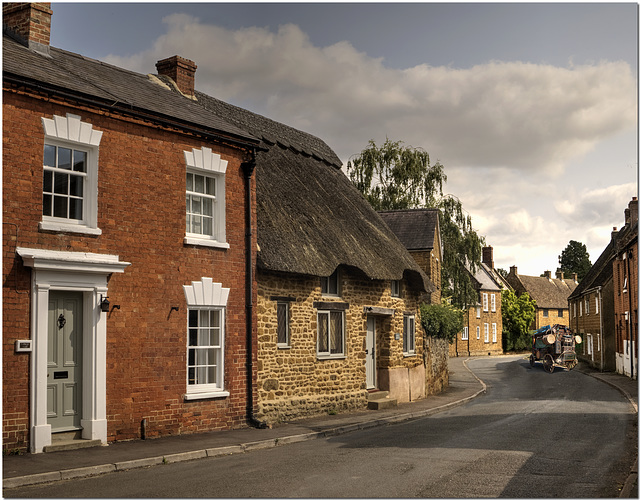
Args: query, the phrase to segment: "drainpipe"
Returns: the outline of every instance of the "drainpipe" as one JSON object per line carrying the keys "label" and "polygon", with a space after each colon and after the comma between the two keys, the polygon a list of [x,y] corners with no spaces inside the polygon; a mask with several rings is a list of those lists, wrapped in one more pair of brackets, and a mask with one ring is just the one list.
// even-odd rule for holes
{"label": "drainpipe", "polygon": [[255,168],[255,149],[251,154],[247,156],[241,165],[245,176],[245,184],[246,200],[245,204],[246,224],[246,239],[245,244],[246,266],[246,338],[247,360],[246,364],[247,370],[247,420],[250,425],[262,429],[266,428],[267,424],[254,418],[253,399],[253,376],[254,372],[253,359],[253,260],[252,244],[253,236],[252,226],[253,222],[252,215],[252,200],[251,193],[252,183],[251,181],[253,172]]}
{"label": "drainpipe", "polygon": [[602,286],[597,287],[597,292],[596,301],[599,301],[599,307],[598,309],[600,317],[600,331],[601,347],[600,351],[601,357],[600,371],[603,372],[604,370],[603,360],[604,356],[603,354],[605,349],[605,339],[603,329],[603,315],[601,295]]}

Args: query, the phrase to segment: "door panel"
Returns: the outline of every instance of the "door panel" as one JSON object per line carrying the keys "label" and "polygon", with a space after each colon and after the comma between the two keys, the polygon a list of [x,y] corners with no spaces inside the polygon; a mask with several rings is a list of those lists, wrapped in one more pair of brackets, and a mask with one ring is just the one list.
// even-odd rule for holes
{"label": "door panel", "polygon": [[82,309],[83,301],[81,292],[71,292],[51,291],[49,301],[47,394],[47,412],[48,422],[52,427],[52,432],[66,431],[80,428],[81,412],[82,344]]}
{"label": "door panel", "polygon": [[375,331],[376,327],[376,322],[375,317],[367,317],[367,330],[365,346],[365,361],[366,383],[367,390],[375,388],[377,384],[376,377],[376,355],[375,351],[376,341],[376,335]]}

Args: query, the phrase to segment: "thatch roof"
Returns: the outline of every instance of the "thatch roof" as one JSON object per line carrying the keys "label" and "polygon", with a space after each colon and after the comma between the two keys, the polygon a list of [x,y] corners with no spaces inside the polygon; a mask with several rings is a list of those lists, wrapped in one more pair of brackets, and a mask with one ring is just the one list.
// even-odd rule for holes
{"label": "thatch roof", "polygon": [[432,292],[435,287],[393,233],[352,184],[341,169],[341,161],[325,143],[316,137],[196,91],[198,102],[213,113],[262,139],[261,147],[256,154],[257,218],[258,228],[258,267],[264,270],[315,276],[329,276],[340,266],[355,268],[371,280],[398,280],[404,277],[425,291]]}

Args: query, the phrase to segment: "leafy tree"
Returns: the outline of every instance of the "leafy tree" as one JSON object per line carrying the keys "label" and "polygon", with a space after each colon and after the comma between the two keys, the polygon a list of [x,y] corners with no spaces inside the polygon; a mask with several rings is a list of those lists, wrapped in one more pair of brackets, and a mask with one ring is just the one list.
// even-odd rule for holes
{"label": "leafy tree", "polygon": [[518,297],[510,290],[507,289],[502,291],[502,300],[501,304],[502,314],[503,336],[503,347],[504,351],[522,350],[530,348],[531,344],[531,335],[529,329],[535,317],[535,301],[531,299],[527,292]]}
{"label": "leafy tree", "polygon": [[577,273],[578,281],[581,281],[590,269],[592,265],[590,261],[586,246],[583,244],[574,240],[571,240],[558,258],[559,259],[560,269],[564,273],[565,277],[571,277],[573,273]]}
{"label": "leafy tree", "polygon": [[483,240],[473,229],[470,215],[464,213],[460,200],[450,195],[444,197],[442,187],[447,179],[444,168],[440,162],[431,165],[429,154],[422,149],[404,146],[403,142],[386,139],[385,143],[380,147],[371,139],[367,147],[347,163],[347,171],[352,182],[365,197],[375,210],[387,210],[408,209],[426,207],[439,209],[439,220],[444,253],[444,261],[442,267],[443,296],[450,297],[453,304],[460,308],[477,303],[478,297],[464,263],[474,273],[480,264]]}
{"label": "leafy tree", "polygon": [[509,272],[502,268],[495,268],[496,272],[503,278],[506,279],[509,273]]}
{"label": "leafy tree", "polygon": [[422,304],[420,308],[421,322],[426,335],[434,337],[446,339],[451,344],[455,340],[456,334],[462,330],[463,326],[463,311],[449,304],[446,299],[443,299],[441,304],[431,304],[433,305]]}

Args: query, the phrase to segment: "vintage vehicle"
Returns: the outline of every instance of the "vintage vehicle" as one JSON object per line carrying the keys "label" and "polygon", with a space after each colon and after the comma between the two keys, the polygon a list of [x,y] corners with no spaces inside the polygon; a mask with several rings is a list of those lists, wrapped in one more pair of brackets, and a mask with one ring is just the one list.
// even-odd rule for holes
{"label": "vintage vehicle", "polygon": [[545,326],[535,331],[532,337],[532,353],[529,359],[532,368],[537,360],[541,362],[545,371],[552,373],[556,366],[570,370],[578,364],[575,348],[576,344],[580,344],[582,340],[580,336],[574,335],[568,327],[564,325],[557,324],[550,326]]}

